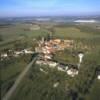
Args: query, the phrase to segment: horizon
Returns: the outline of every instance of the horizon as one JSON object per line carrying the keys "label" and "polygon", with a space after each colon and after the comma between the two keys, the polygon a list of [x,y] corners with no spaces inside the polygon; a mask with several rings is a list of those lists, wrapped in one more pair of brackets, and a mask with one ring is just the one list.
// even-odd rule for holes
{"label": "horizon", "polygon": [[0,17],[27,17],[25,16],[29,17],[36,16],[36,17],[40,16],[38,17],[49,16],[94,16],[100,14],[100,10],[98,9],[100,9],[99,4],[100,6],[100,1],[96,0],[73,0],[75,1],[71,0],[69,1],[63,0],[4,0],[2,1],[0,0]]}

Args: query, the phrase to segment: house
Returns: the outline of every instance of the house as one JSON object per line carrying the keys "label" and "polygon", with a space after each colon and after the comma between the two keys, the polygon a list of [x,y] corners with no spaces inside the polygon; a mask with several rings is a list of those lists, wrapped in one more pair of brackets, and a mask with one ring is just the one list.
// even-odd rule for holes
{"label": "house", "polygon": [[68,66],[64,64],[59,64],[57,68],[59,71],[67,71],[68,70]]}
{"label": "house", "polygon": [[16,55],[20,55],[25,53],[22,51],[15,51],[14,54]]}
{"label": "house", "polygon": [[59,66],[56,68],[60,71],[65,71],[62,67]]}
{"label": "house", "polygon": [[22,51],[26,54],[33,54],[34,52],[30,50],[26,49],[25,49]]}
{"label": "house", "polygon": [[56,44],[57,44],[61,43],[61,39],[55,39],[52,41]]}
{"label": "house", "polygon": [[100,72],[97,77],[98,80],[100,80]]}
{"label": "house", "polygon": [[40,64],[43,64],[42,60],[38,60],[37,59],[36,64],[42,65]]}
{"label": "house", "polygon": [[38,60],[37,59],[36,64],[43,65],[48,65],[48,62],[43,60]]}
{"label": "house", "polygon": [[52,56],[50,55],[45,55],[44,58],[50,60],[48,59],[52,59]]}
{"label": "house", "polygon": [[67,40],[69,39],[63,41],[66,43],[74,44],[73,43],[75,42],[72,40]]}
{"label": "house", "polygon": [[96,76],[99,81],[100,79],[100,65],[98,65],[98,68],[97,66],[95,73],[96,71]]}
{"label": "house", "polygon": [[71,68],[67,70],[67,74],[72,77],[75,77],[73,76],[78,75],[78,70],[76,69]]}
{"label": "house", "polygon": [[57,66],[57,63],[55,62],[50,61],[49,60],[48,65],[53,68]]}
{"label": "house", "polygon": [[8,56],[8,54],[7,53],[3,53],[2,55],[1,53],[1,58],[7,58]]}
{"label": "house", "polygon": [[40,47],[35,47],[35,52],[38,53],[42,53],[42,48]]}

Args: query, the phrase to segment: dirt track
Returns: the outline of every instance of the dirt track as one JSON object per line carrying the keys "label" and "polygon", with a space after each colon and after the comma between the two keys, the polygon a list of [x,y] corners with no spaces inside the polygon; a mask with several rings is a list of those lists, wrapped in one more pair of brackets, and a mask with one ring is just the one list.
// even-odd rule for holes
{"label": "dirt track", "polygon": [[36,57],[29,63],[28,67],[27,65],[26,67],[19,76],[16,80],[12,87],[10,89],[2,99],[3,100],[10,100],[10,98],[13,94],[20,83],[29,70],[32,66],[35,61],[36,61],[37,57]]}

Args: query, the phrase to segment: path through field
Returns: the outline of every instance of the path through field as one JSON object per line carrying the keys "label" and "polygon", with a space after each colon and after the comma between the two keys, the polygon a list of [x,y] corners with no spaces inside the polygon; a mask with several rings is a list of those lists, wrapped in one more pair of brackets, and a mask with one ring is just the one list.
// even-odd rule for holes
{"label": "path through field", "polygon": [[10,100],[10,98],[13,94],[20,83],[24,77],[30,69],[35,62],[37,58],[36,56],[29,64],[27,67],[26,65],[26,67],[22,72],[17,79],[14,84],[3,98],[2,100]]}

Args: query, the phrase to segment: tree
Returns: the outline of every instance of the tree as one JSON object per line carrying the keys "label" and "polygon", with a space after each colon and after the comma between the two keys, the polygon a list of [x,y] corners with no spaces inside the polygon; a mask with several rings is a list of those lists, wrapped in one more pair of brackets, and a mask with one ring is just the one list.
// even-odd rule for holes
{"label": "tree", "polygon": [[53,26],[52,28],[47,29],[50,31],[50,32],[49,37],[50,35],[50,39],[54,38],[55,30]]}
{"label": "tree", "polygon": [[3,41],[3,37],[4,36],[0,35],[0,41]]}

